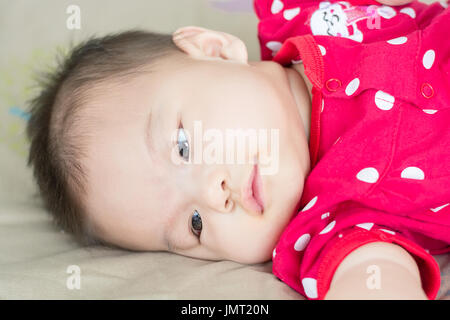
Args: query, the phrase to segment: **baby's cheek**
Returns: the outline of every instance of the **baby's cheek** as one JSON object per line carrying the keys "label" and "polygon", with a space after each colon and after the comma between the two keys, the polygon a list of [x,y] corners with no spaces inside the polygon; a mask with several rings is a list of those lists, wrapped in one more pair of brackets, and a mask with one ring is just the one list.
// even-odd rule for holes
{"label": "baby's cheek", "polygon": [[273,241],[270,241],[269,237],[260,237],[255,239],[250,243],[242,242],[238,250],[234,251],[237,262],[248,264],[260,263],[265,262],[270,260],[272,256],[272,252],[276,243],[273,243]]}

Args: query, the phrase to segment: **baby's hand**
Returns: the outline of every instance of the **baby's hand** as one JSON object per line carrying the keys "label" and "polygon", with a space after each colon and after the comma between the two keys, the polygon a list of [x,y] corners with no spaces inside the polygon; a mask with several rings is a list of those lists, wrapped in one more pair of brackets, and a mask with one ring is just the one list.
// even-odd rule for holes
{"label": "baby's hand", "polygon": [[396,299],[426,300],[427,296],[422,288],[420,274],[418,267],[412,256],[400,246],[391,243],[379,242],[374,242],[362,246],[349,254],[339,266],[335,272],[329,289],[325,297],[328,300],[355,299]]}
{"label": "baby's hand", "polygon": [[398,6],[407,4],[413,1],[411,0],[378,0],[376,1],[382,4],[387,5]]}

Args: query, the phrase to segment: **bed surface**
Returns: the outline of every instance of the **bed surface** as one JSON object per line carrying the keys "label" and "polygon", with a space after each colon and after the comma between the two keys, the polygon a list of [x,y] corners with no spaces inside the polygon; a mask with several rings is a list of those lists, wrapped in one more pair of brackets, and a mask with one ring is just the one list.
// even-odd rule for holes
{"label": "bed surface", "polygon": [[[271,262],[253,265],[244,265],[227,261],[216,262],[199,260],[162,252],[147,252],[141,253],[98,247],[81,247],[52,224],[50,217],[43,208],[30,169],[25,165],[29,147],[25,137],[26,113],[26,101],[33,92],[31,77],[33,71],[51,63],[56,48],[65,48],[71,40],[76,42],[94,33],[98,35],[120,30],[137,27],[160,32],[171,32],[182,25],[197,25],[230,33],[240,37],[248,47],[250,60],[259,60],[259,46],[256,34],[257,19],[252,11],[251,0],[213,0],[115,1],[99,0],[95,1],[81,0],[77,2],[81,10],[81,30],[67,30],[66,25],[66,8],[72,3],[68,1],[12,1],[0,0],[0,41],[3,45],[0,53],[0,299],[302,299],[304,298],[272,275]],[[441,268],[442,284],[437,299],[450,299],[450,255],[435,256]],[[80,271],[80,289],[71,289],[73,270]]]}

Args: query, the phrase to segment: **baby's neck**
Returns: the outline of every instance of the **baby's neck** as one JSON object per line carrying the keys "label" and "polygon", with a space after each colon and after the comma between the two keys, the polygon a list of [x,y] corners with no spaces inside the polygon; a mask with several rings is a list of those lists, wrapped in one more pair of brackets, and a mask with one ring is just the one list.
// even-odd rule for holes
{"label": "baby's neck", "polygon": [[288,78],[290,86],[291,91],[293,95],[299,112],[305,129],[308,140],[309,142],[310,132],[311,114],[312,96],[311,92],[312,88],[312,85],[309,80],[306,76],[304,72],[303,64],[293,64],[291,67],[285,68]]}

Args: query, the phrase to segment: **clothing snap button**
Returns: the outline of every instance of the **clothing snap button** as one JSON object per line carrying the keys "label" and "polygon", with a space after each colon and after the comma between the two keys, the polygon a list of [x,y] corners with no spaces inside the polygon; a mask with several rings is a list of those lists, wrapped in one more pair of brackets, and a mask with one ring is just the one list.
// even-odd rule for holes
{"label": "clothing snap button", "polygon": [[388,238],[387,234],[386,236],[382,231],[379,235],[381,240],[386,241]]}
{"label": "clothing snap button", "polygon": [[424,97],[428,99],[434,96],[434,90],[432,86],[431,85],[427,83],[423,83],[421,87],[421,92]]}
{"label": "clothing snap button", "polygon": [[342,84],[340,80],[332,78],[326,81],[326,87],[328,90],[329,91],[333,92],[338,90],[341,86]]}

